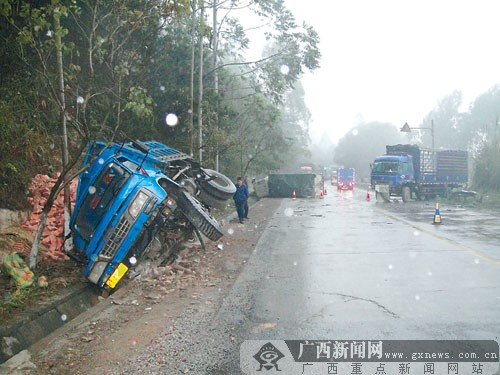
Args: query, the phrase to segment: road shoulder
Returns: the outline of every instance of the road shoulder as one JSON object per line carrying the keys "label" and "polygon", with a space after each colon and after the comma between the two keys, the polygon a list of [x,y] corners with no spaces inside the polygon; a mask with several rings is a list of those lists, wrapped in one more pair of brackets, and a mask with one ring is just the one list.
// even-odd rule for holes
{"label": "road shoulder", "polygon": [[[189,362],[187,353],[176,350],[180,341],[196,341],[197,337],[189,337],[188,333],[195,336],[209,329],[210,321],[215,315],[239,274],[251,256],[257,242],[281,203],[280,199],[263,199],[252,206],[249,214],[250,218],[244,225],[231,221],[223,226],[225,236],[218,242],[207,243],[206,253],[199,249],[185,250],[178,268],[173,273],[154,275],[150,279],[132,281],[124,288],[29,348],[31,359],[38,369],[31,373],[50,374],[99,374],[103,372],[126,373],[148,373],[163,366],[167,363],[181,373],[187,373],[193,365]],[[161,342],[164,350],[148,353],[153,344]],[[212,332],[216,334],[225,335],[231,340],[231,332]]]}

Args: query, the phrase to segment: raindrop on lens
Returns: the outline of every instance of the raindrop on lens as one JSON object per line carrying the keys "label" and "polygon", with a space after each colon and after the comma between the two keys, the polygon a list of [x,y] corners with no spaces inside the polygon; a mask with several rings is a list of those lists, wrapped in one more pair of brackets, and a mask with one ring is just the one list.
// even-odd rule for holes
{"label": "raindrop on lens", "polygon": [[420,234],[420,232],[416,230],[417,231],[414,231],[413,235],[415,236],[419,236]]}
{"label": "raindrop on lens", "polygon": [[78,96],[76,100],[77,104],[83,104],[84,102],[84,98],[82,96]]}
{"label": "raindrop on lens", "polygon": [[88,189],[88,193],[92,195],[93,194],[95,194],[96,190],[97,189],[93,186],[90,186]]}
{"label": "raindrop on lens", "polygon": [[389,266],[388,264],[388,269],[392,270],[393,268],[394,267],[390,264]]}
{"label": "raindrop on lens", "polygon": [[99,158],[98,161],[98,162],[100,165],[104,164],[104,159],[103,158]]}
{"label": "raindrop on lens", "polygon": [[428,276],[432,276],[432,272],[430,271],[428,271]]}
{"label": "raindrop on lens", "polygon": [[286,208],[284,212],[285,216],[286,216],[290,217],[293,216],[293,209],[291,208]]}
{"label": "raindrop on lens", "polygon": [[163,86],[160,86],[160,89],[163,93],[165,90],[165,86],[161,85]]}
{"label": "raindrop on lens", "polygon": [[67,315],[66,314],[62,314],[60,317],[61,321],[65,322],[67,319]]}
{"label": "raindrop on lens", "polygon": [[356,129],[355,128],[352,132],[353,135],[356,136],[358,135],[358,130]]}
{"label": "raindrop on lens", "polygon": [[415,301],[416,299],[417,301],[420,300],[420,296],[418,295],[416,295],[415,297]]}
{"label": "raindrop on lens", "polygon": [[228,230],[228,234],[231,235],[235,234],[234,233],[234,229],[230,228]]}
{"label": "raindrop on lens", "polygon": [[178,116],[173,113],[168,113],[165,117],[165,121],[167,125],[172,127],[177,125],[178,121]]}
{"label": "raindrop on lens", "polygon": [[475,264],[479,264],[480,263],[479,259],[475,259],[474,262]]}
{"label": "raindrop on lens", "polygon": [[292,263],[294,264],[292,265],[297,266],[298,263],[296,261]]}
{"label": "raindrop on lens", "polygon": [[290,70],[288,65],[285,64],[281,65],[280,70],[280,71],[283,75],[287,75],[288,74]]}

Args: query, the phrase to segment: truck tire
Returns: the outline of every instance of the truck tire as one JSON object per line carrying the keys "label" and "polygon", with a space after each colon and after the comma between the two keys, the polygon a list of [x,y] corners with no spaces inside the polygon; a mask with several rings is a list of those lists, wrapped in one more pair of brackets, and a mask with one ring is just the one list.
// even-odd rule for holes
{"label": "truck tire", "polygon": [[198,197],[197,196],[198,200],[202,202],[208,206],[220,209],[225,209],[228,204],[229,201],[226,199],[223,200],[212,195],[203,190],[200,190],[200,193]]}
{"label": "truck tire", "polygon": [[201,185],[201,190],[207,194],[224,201],[229,199],[233,196],[236,191],[236,188],[233,182],[226,176],[214,170],[210,169],[201,169],[208,175],[215,178]]}
{"label": "truck tire", "polygon": [[202,206],[200,202],[190,194],[186,192],[181,192],[177,198],[177,204],[180,209],[193,226],[196,228],[209,239],[215,241],[222,237],[223,233],[219,224]]}
{"label": "truck tire", "polygon": [[405,203],[409,201],[410,201],[411,197],[411,192],[410,187],[406,186],[405,185],[402,189],[402,199]]}

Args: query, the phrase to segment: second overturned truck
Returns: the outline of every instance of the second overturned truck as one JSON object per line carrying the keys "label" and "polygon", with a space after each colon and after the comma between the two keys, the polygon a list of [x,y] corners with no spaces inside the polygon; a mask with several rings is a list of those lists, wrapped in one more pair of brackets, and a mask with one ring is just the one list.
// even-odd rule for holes
{"label": "second overturned truck", "polygon": [[155,141],[119,143],[92,142],[84,161],[85,170],[80,175],[75,207],[70,223],[74,246],[73,256],[87,264],[84,274],[90,282],[110,292],[124,276],[141,261],[147,258],[152,266],[165,264],[175,258],[176,245],[196,234],[201,233],[211,240],[218,240],[223,234],[219,224],[210,212],[210,207],[223,207],[236,191],[235,186],[229,178],[213,170],[203,168],[188,155]]}
{"label": "second overturned truck", "polygon": [[415,196],[421,200],[436,195],[444,196],[456,189],[460,189],[466,186],[468,181],[468,156],[467,151],[457,150],[441,150],[437,151],[425,149],[415,145],[386,145],[386,154],[378,157],[373,162],[371,172],[371,184],[375,191],[378,199],[380,197],[387,201],[392,196],[400,196],[405,203]]}

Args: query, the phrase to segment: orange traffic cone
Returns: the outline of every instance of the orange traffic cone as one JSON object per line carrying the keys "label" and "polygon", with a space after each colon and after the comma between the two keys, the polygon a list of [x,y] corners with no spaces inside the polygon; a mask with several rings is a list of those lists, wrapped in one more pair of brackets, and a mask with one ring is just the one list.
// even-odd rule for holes
{"label": "orange traffic cone", "polygon": [[296,193],[294,189],[292,195],[292,200],[295,200],[296,198]]}
{"label": "orange traffic cone", "polygon": [[366,201],[370,201],[370,188],[369,186],[367,192],[366,197]]}
{"label": "orange traffic cone", "polygon": [[320,193],[319,198],[322,199],[324,198],[323,193],[323,191],[320,191]]}
{"label": "orange traffic cone", "polygon": [[436,203],[435,216],[434,214],[433,224],[442,224],[441,219],[439,207],[439,205],[440,204]]}

